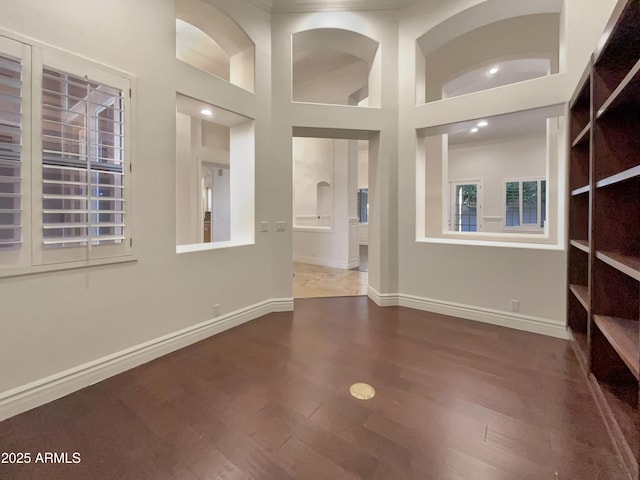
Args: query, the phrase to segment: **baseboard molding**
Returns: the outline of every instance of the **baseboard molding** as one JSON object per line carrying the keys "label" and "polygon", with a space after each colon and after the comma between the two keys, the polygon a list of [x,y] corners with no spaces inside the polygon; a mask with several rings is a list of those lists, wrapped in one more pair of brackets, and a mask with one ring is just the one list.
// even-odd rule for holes
{"label": "baseboard molding", "polygon": [[569,338],[564,324],[543,318],[467,305],[404,294],[381,294],[371,287],[368,287],[368,297],[379,306],[399,306],[457,317],[544,335],[565,339]]}
{"label": "baseboard molding", "polygon": [[298,256],[294,256],[292,261],[296,262],[314,265],[342,269],[346,270],[357,267],[359,263],[352,267],[351,268],[349,262],[330,259],[326,259],[314,257]]}
{"label": "baseboard molding", "polygon": [[292,297],[267,300],[235,311],[113,354],[0,394],[0,421],[57,399],[86,387],[212,336],[267,314],[275,312],[292,311],[294,306]]}

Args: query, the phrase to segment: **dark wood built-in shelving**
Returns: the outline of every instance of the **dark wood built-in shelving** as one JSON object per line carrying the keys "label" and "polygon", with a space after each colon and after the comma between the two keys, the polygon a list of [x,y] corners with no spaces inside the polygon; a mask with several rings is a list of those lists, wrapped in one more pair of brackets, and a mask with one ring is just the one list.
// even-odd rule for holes
{"label": "dark wood built-in shelving", "polygon": [[570,285],[569,287],[571,292],[572,292],[586,310],[589,311],[590,307],[589,294],[588,288],[583,286],[577,285]]}
{"label": "dark wood built-in shelving", "polygon": [[630,103],[637,103],[638,99],[635,95],[640,85],[640,60],[633,67],[626,77],[622,81],[611,95],[597,111],[596,118],[600,118],[601,117],[610,111],[612,111],[621,106]]}
{"label": "dark wood built-in shelving", "polygon": [[640,165],[636,166],[621,172],[615,174],[604,179],[600,180],[596,183],[596,188],[601,188],[621,182],[631,180],[637,177],[640,177]]}
{"label": "dark wood built-in shelving", "polygon": [[575,247],[581,250],[586,253],[590,252],[589,251],[589,244],[587,241],[581,240],[570,240],[570,245]]}
{"label": "dark wood built-in shelving", "polygon": [[638,461],[640,457],[640,413],[639,409],[640,349],[640,0],[619,0],[592,61],[582,78],[570,103],[569,192],[569,220],[567,324],[577,356],[589,377],[593,391],[628,473],[633,480],[638,480]]}
{"label": "dark wood built-in shelving", "polygon": [[590,185],[586,185],[584,186],[571,191],[571,195],[574,196],[581,195],[590,191]]}
{"label": "dark wood built-in shelving", "polygon": [[637,379],[640,378],[640,340],[637,321],[621,318],[598,315],[593,315],[594,321],[601,331],[618,354]]}
{"label": "dark wood built-in shelving", "polygon": [[588,123],[584,128],[578,135],[573,142],[572,147],[575,147],[582,143],[586,141],[588,141],[591,127],[591,123]]}
{"label": "dark wood built-in shelving", "polygon": [[603,252],[598,250],[596,253],[596,257],[611,266],[631,277],[640,282],[640,258],[621,254],[620,252],[610,251]]}

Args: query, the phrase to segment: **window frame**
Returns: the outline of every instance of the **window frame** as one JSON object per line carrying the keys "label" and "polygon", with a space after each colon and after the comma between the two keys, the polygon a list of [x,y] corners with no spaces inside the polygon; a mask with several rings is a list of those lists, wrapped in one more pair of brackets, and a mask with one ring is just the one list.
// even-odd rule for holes
{"label": "window frame", "polygon": [[[115,69],[66,51],[0,29],[0,52],[15,57],[16,46],[21,49],[21,56],[23,76],[22,107],[23,114],[22,139],[21,203],[22,213],[22,247],[0,253],[0,278],[27,275],[37,273],[135,261],[133,243],[133,218],[132,195],[133,176],[131,167],[134,148],[134,106],[135,77],[129,73]],[[124,127],[123,162],[125,207],[125,238],[120,245],[89,245],[46,251],[42,242],[43,235],[42,174],[43,167],[42,96],[43,68],[48,68],[79,77],[86,77],[92,81],[119,89],[123,92],[124,112]]]}
{"label": "window frame", "polygon": [[[359,188],[357,191],[357,199],[356,203],[357,205],[357,209],[358,223],[362,225],[368,225],[369,221],[369,211],[368,188]],[[362,209],[362,201],[363,197],[366,198],[366,206]],[[362,221],[362,213],[364,212],[365,221]]]}
{"label": "window frame", "polygon": [[[448,183],[447,210],[448,213],[445,225],[446,229],[445,232],[452,234],[475,234],[482,231],[483,193],[483,180],[480,178],[475,178],[473,179],[462,179],[450,180]],[[463,186],[466,185],[476,185],[477,189],[476,216],[476,231],[465,231],[453,230],[454,218],[455,213],[453,207],[455,203],[454,201],[455,189],[458,186]]]}
{"label": "window frame", "polygon": [[[547,187],[545,191],[545,196],[548,196],[548,178],[544,176],[527,177],[505,178],[502,183],[503,187],[502,197],[503,201],[503,212],[504,216],[503,229],[506,232],[527,232],[544,233],[547,225],[548,217],[545,211],[544,219],[544,223],[541,227],[542,215],[542,182],[547,182]],[[537,188],[536,223],[523,223],[524,212],[523,184],[526,182],[533,182],[537,182]],[[518,200],[519,206],[519,226],[507,226],[506,203],[507,183],[519,183],[519,196]],[[546,198],[545,207],[548,207],[548,198]]]}

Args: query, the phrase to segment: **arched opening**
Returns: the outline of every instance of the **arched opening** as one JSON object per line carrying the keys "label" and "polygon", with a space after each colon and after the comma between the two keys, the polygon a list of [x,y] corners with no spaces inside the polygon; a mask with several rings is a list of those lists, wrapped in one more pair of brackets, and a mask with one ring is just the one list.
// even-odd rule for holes
{"label": "arched opening", "polygon": [[416,102],[419,104],[502,86],[558,73],[560,62],[560,15],[562,4],[561,0],[551,0],[535,5],[511,5],[502,0],[494,0],[466,10],[440,24],[417,39],[416,68]]}
{"label": "arched opening", "polygon": [[293,35],[292,78],[292,101],[302,102],[380,107],[380,50],[378,42],[361,34],[343,29],[321,28],[299,32]]}
{"label": "arched opening", "polygon": [[246,90],[253,92],[254,86],[255,46],[249,37],[233,20],[218,9],[201,0],[176,0],[176,58],[194,67],[223,79]]}

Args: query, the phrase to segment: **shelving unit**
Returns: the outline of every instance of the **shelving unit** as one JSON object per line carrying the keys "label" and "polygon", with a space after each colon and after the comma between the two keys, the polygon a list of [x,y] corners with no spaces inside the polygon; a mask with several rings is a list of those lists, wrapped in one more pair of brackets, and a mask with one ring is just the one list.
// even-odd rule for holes
{"label": "shelving unit", "polygon": [[588,368],[589,350],[589,329],[590,301],[589,278],[590,238],[591,184],[590,180],[591,148],[591,65],[589,65],[570,104],[570,150],[569,154],[570,166],[569,182],[570,186],[569,213],[568,279],[567,300],[568,309],[567,316],[568,329],[576,347],[576,352],[583,367]]}
{"label": "shelving unit", "polygon": [[640,0],[620,0],[596,52],[579,85],[570,105],[569,243],[568,248],[568,304],[567,321],[577,355],[587,372],[596,398],[631,478],[637,480],[640,455],[640,420],[639,397],[640,361]]}

